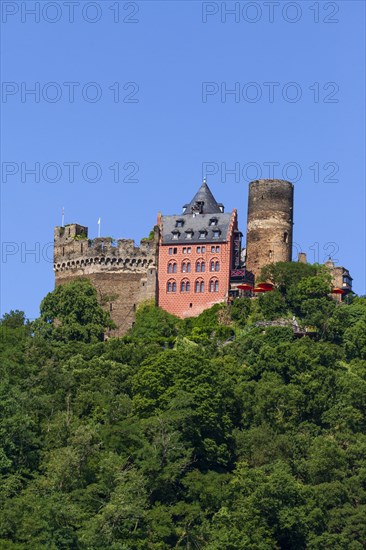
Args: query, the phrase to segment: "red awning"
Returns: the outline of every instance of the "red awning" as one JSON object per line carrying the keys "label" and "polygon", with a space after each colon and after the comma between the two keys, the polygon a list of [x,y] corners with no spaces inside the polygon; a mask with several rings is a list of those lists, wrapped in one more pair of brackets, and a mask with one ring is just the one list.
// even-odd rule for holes
{"label": "red awning", "polygon": [[263,292],[267,292],[273,289],[267,289],[259,287],[255,287],[253,290],[253,291],[258,293]]}
{"label": "red awning", "polygon": [[259,283],[257,286],[257,288],[260,288],[266,291],[273,290],[274,285],[271,283]]}
{"label": "red awning", "polygon": [[342,295],[346,293],[347,292],[343,289],[339,288],[334,288],[332,291],[333,294],[342,294]]}
{"label": "red awning", "polygon": [[248,291],[253,290],[253,286],[248,284],[243,284],[239,285],[235,288],[242,290]]}

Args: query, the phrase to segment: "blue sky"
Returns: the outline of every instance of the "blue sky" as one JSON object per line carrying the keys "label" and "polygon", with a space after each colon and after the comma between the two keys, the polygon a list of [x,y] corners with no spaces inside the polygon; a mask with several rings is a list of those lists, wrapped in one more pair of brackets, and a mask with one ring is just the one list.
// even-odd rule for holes
{"label": "blue sky", "polygon": [[134,238],[136,242],[149,233],[159,211],[166,214],[178,213],[198,189],[205,171],[214,196],[229,209],[238,208],[240,228],[245,232],[248,180],[272,175],[295,181],[295,215],[294,238],[297,248],[307,252],[310,261],[324,261],[329,254],[352,271],[355,292],[365,293],[365,2],[231,2],[167,1],[121,2],[111,1],[66,3],[60,0],[52,2],[2,2],[2,164],[1,203],[2,215],[1,312],[22,308],[31,319],[38,315],[40,301],[53,287],[52,250],[53,226],[61,224],[61,208],[65,207],[65,223],[75,222],[89,226],[90,237],[96,236],[99,216],[103,235],[118,238]]}

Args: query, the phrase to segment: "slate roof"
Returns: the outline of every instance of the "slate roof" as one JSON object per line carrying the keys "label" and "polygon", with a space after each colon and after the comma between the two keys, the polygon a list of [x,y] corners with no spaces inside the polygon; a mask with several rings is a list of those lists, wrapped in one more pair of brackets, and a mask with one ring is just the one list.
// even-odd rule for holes
{"label": "slate roof", "polygon": [[[217,202],[207,184],[205,180],[204,180],[201,186],[191,201],[187,204],[182,207],[185,209],[185,213],[190,214],[198,201],[203,203],[203,207],[202,214],[213,213],[221,213],[223,210],[223,205]],[[219,209],[221,205],[222,209]]]}
{"label": "slate roof", "polygon": [[[231,217],[231,213],[223,213],[223,204],[217,203],[205,180],[198,191],[190,202],[183,207],[184,213],[175,215],[166,216],[162,216],[162,244],[188,244],[222,243],[228,241],[228,233]],[[205,238],[200,238],[200,231],[207,231]],[[187,238],[187,231],[193,231],[192,238]],[[216,225],[210,225],[212,218],[217,220]],[[176,227],[179,221],[184,223],[182,227]],[[218,237],[214,237],[214,231],[220,232]],[[173,238],[174,233],[178,233],[178,238]],[[201,205],[196,205],[198,201]]]}

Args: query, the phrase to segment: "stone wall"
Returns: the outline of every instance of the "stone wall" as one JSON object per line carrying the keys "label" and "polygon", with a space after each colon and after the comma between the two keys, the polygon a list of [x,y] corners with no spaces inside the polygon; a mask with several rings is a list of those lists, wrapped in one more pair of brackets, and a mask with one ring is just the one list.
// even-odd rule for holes
{"label": "stone wall", "polygon": [[156,302],[157,288],[157,251],[159,235],[158,229],[155,230],[154,238],[150,240],[143,239],[139,247],[135,246],[134,241],[129,239],[120,239],[116,242],[109,238],[87,239],[88,228],[75,224],[55,228],[54,249],[54,261],[55,281],[56,285],[80,278],[89,278],[97,290],[100,303],[110,314],[118,328],[109,334],[115,336],[122,335],[132,326],[138,304],[148,300]]}
{"label": "stone wall", "polygon": [[250,183],[249,189],[246,252],[246,266],[248,270],[253,272],[255,276],[259,275],[262,267],[270,263],[279,262],[292,262],[293,218],[293,184],[283,180],[256,180]]}

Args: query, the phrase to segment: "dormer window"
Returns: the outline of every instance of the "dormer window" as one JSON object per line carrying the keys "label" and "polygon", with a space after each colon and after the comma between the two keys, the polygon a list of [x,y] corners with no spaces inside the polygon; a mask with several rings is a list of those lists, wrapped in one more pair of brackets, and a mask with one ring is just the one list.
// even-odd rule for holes
{"label": "dormer window", "polygon": [[216,229],[217,230],[213,230],[213,236],[214,238],[218,238],[220,236],[221,232],[220,230]]}
{"label": "dormer window", "polygon": [[184,223],[184,220],[183,219],[180,219],[176,220],[175,228],[176,226],[176,228],[180,227],[183,227]]}
{"label": "dormer window", "polygon": [[172,238],[173,240],[177,240],[179,238],[180,234],[180,232],[176,230],[175,230],[173,231],[172,232]]}
{"label": "dormer window", "polygon": [[211,218],[209,224],[211,226],[216,226],[218,222],[218,219],[216,218]]}
{"label": "dormer window", "polygon": [[205,239],[207,235],[207,231],[205,230],[200,230],[199,235],[199,239]]}
{"label": "dormer window", "polygon": [[184,233],[186,233],[186,238],[188,239],[192,239],[193,235],[194,234],[192,230],[188,230]]}

